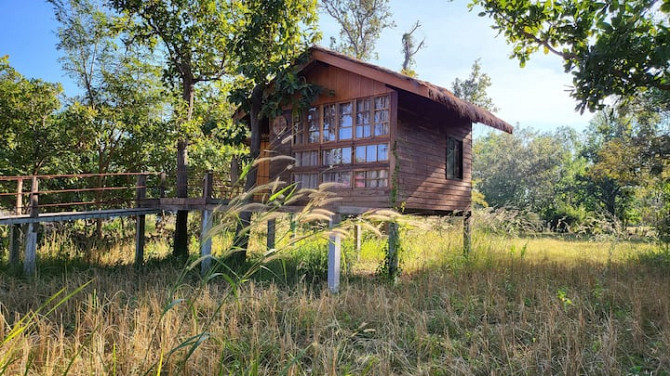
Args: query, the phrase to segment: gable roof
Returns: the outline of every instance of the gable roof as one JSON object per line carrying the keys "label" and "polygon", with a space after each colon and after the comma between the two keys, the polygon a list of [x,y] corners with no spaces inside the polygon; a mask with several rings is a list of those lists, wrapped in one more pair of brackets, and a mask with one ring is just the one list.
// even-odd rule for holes
{"label": "gable roof", "polygon": [[314,61],[319,61],[360,75],[383,83],[390,87],[404,90],[431,100],[455,112],[460,116],[473,122],[484,124],[511,134],[514,128],[508,123],[492,114],[488,111],[457,97],[453,93],[446,89],[425,81],[419,80],[391,70],[353,58],[319,46],[312,46],[309,50],[309,62],[302,69]]}

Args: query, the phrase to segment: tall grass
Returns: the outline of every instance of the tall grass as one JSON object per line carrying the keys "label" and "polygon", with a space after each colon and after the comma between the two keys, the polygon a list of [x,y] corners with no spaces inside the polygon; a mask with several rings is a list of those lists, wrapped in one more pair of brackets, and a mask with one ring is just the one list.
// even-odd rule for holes
{"label": "tall grass", "polygon": [[[0,347],[0,374],[58,375],[107,374],[111,375],[310,374],[344,375],[438,374],[668,374],[670,367],[670,267],[654,258],[664,256],[651,244],[638,241],[494,233],[475,226],[473,251],[468,259],[462,258],[462,227],[458,221],[418,219],[401,225],[403,275],[395,285],[373,276],[383,257],[384,238],[368,230],[359,254],[350,238],[344,241],[346,272],[340,294],[329,294],[324,283],[327,240],[322,236],[295,238],[279,236],[278,248],[291,243],[279,257],[274,257],[241,283],[243,278],[205,277],[166,257],[170,246],[159,239],[147,244],[151,261],[143,269],[132,268],[132,243],[102,252],[63,254],[69,247],[65,238],[47,239],[41,250],[41,272],[32,282],[4,273],[0,275],[0,338],[8,339]],[[259,221],[252,238],[252,262],[266,261],[262,225]],[[226,232],[214,236],[214,254],[224,255],[232,239]],[[57,306],[44,302],[59,293],[78,292]],[[279,218],[278,233],[288,233],[287,220]],[[230,270],[241,277],[248,269]],[[300,234],[308,233],[310,226],[305,225]]]}

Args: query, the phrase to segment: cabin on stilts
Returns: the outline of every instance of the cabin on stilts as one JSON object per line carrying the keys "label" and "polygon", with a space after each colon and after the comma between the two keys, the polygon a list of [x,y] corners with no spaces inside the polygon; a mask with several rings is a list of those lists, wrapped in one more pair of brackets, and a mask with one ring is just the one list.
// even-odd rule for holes
{"label": "cabin on stilts", "polygon": [[262,149],[265,156],[285,155],[294,158],[279,158],[262,161],[258,169],[258,184],[267,183],[276,179],[305,188],[316,188],[322,183],[339,183],[331,189],[339,199],[331,208],[338,215],[356,215],[372,209],[393,208],[409,213],[428,215],[463,215],[465,247],[469,247],[469,219],[471,207],[472,123],[481,123],[511,134],[514,127],[485,110],[458,98],[447,89],[319,47],[311,47],[308,52],[309,59],[300,69],[300,74],[306,82],[321,87],[320,95],[305,109],[285,108],[280,116],[266,121],[261,129]]}

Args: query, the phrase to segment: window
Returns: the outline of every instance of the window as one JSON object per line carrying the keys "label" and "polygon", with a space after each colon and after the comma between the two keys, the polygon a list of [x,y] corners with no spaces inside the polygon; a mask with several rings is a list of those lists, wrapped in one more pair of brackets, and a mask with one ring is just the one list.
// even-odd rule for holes
{"label": "window", "polygon": [[300,111],[295,111],[293,115],[293,136],[294,136],[293,140],[294,144],[305,144],[305,133],[304,124],[302,120],[302,115]]}
{"label": "window", "polygon": [[356,171],[354,179],[354,187],[359,188],[384,188],[388,187],[388,170],[370,170],[366,171]]}
{"label": "window", "polygon": [[356,146],[355,153],[355,159],[356,163],[366,163],[384,161],[388,161],[388,144],[375,144],[369,145]]}
{"label": "window", "polygon": [[294,182],[297,184],[298,188],[318,188],[318,173],[295,173],[294,176]]}
{"label": "window", "polygon": [[447,137],[446,164],[446,179],[463,179],[463,141],[452,137]]}
{"label": "window", "polygon": [[339,104],[339,125],[338,136],[339,140],[348,140],[352,139],[352,135],[353,121],[352,116],[353,106],[352,102],[348,102]]}
{"label": "window", "polygon": [[371,136],[371,120],[370,122],[371,99],[367,99],[357,100],[356,132],[356,138],[366,138]]}
{"label": "window", "polygon": [[299,167],[318,166],[318,155],[317,151],[307,151],[303,152],[295,152],[295,166]]}
{"label": "window", "polygon": [[337,165],[342,164],[351,164],[352,158],[352,147],[344,147],[342,148],[336,148],[323,151],[322,165],[327,166]]}
{"label": "window", "polygon": [[342,172],[327,172],[323,174],[323,183],[328,182],[341,184],[343,188],[351,188],[351,171],[344,171]]}
{"label": "window", "polygon": [[320,129],[319,112],[319,108],[315,107],[311,107],[308,111],[307,117],[308,133],[308,143],[320,143]]}
{"label": "window", "polygon": [[374,136],[381,136],[389,134],[389,96],[383,96],[381,97],[376,97],[374,101]]}
{"label": "window", "polygon": [[323,122],[323,142],[330,142],[336,140],[336,104],[326,105],[323,107],[324,111]]}

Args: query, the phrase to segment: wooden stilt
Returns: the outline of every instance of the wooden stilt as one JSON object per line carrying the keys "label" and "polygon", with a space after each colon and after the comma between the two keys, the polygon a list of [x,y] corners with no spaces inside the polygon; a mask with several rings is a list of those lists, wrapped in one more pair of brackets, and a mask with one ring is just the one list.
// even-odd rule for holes
{"label": "wooden stilt", "polygon": [[399,238],[399,230],[397,222],[388,222],[388,270],[390,279],[395,279],[398,273],[398,260]]}
{"label": "wooden stilt", "polygon": [[11,225],[9,236],[9,265],[13,267],[17,267],[19,262],[20,255],[21,233],[21,225],[17,224]]}
{"label": "wooden stilt", "polygon": [[211,236],[212,220],[212,210],[202,210],[202,223],[200,240],[201,248],[201,256],[202,260],[201,267],[201,275],[206,275],[209,271],[211,267],[212,238]]}
{"label": "wooden stilt", "polygon": [[[339,234],[335,233],[330,236],[328,258],[328,287],[332,293],[339,293],[340,277],[341,244],[341,238]],[[330,225],[331,229],[337,226],[341,220],[341,214],[334,214],[331,220]]]}
{"label": "wooden stilt", "polygon": [[[212,239],[211,229],[212,227],[212,210],[202,210],[202,218],[200,242],[201,249],[200,251],[202,260],[201,265],[201,275],[206,275],[209,271],[211,267]],[[213,172],[208,170],[203,179],[203,197],[206,203],[212,197],[213,191]]]}
{"label": "wooden stilt", "polygon": [[[143,265],[145,241],[145,229],[146,219],[145,215],[137,215],[136,220],[135,265],[136,267]],[[137,177],[136,192],[136,207],[141,207],[141,201],[146,198],[146,175],[140,175]]]}
{"label": "wooden stilt", "polygon": [[275,248],[276,227],[276,223],[275,219],[272,219],[267,221],[267,249],[270,250]]}
{"label": "wooden stilt", "polygon": [[361,246],[362,242],[362,229],[360,224],[357,220],[357,222],[355,226],[355,249],[357,253],[358,257],[360,257]]}
{"label": "wooden stilt", "polygon": [[[24,273],[29,276],[34,274],[36,267],[37,234],[37,229],[40,223],[29,223],[26,235],[24,265]],[[39,209],[39,198],[38,194],[39,190],[39,182],[36,176],[32,177],[30,200],[30,216],[34,218],[38,217]]]}
{"label": "wooden stilt", "polygon": [[295,239],[297,235],[297,228],[295,220],[295,216],[294,213],[289,213],[289,225],[292,239]]}
{"label": "wooden stilt", "polygon": [[463,249],[464,255],[467,259],[471,251],[471,212],[469,211],[464,213],[463,220],[464,229],[463,234],[463,243],[464,247]]}

